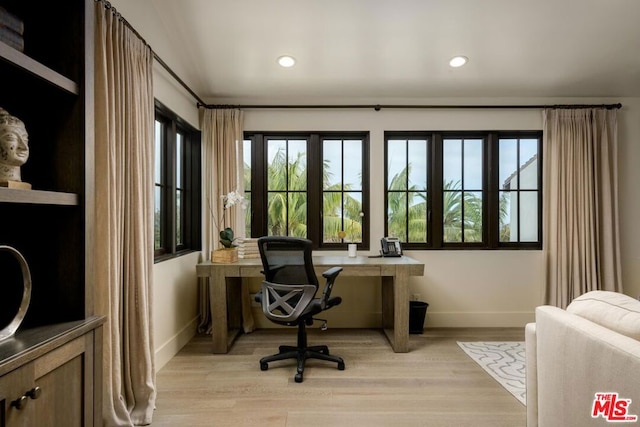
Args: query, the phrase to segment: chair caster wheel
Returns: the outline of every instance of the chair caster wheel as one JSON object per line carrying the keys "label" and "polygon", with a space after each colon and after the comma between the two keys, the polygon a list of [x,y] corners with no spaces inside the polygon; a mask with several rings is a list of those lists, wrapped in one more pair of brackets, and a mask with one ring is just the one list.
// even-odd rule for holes
{"label": "chair caster wheel", "polygon": [[303,380],[303,374],[301,373],[297,373],[294,378],[295,382],[297,383],[301,383]]}
{"label": "chair caster wheel", "polygon": [[338,365],[338,369],[341,370],[345,370],[345,366],[344,362],[339,362]]}
{"label": "chair caster wheel", "polygon": [[264,362],[262,362],[261,361],[260,366],[261,371],[265,371],[268,370],[268,363]]}

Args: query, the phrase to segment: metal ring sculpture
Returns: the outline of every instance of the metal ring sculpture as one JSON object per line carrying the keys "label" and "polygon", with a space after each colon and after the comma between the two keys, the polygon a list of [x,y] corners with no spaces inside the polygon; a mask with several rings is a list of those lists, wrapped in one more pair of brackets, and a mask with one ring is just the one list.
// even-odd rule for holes
{"label": "metal ring sculpture", "polygon": [[11,322],[7,326],[0,330],[0,341],[10,338],[14,335],[24,318],[30,302],[32,285],[30,272],[26,260],[19,251],[9,246],[0,245],[0,251],[5,251],[11,253],[18,261],[21,267],[23,282],[23,294],[21,303],[17,313]]}

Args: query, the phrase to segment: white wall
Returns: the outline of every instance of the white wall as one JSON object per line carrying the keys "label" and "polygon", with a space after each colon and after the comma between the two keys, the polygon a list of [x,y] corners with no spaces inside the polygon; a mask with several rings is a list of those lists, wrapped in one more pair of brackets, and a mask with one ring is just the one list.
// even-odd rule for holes
{"label": "white wall", "polygon": [[627,98],[621,100],[623,107],[620,111],[618,124],[619,150],[618,154],[619,164],[619,204],[622,280],[625,294],[635,297],[640,297],[640,228],[638,224],[640,216],[640,98]]}

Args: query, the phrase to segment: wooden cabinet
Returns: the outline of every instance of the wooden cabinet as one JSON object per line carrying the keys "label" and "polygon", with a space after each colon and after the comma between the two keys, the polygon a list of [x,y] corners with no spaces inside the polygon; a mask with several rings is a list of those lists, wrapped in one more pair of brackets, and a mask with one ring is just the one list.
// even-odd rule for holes
{"label": "wooden cabinet", "polygon": [[[101,360],[102,318],[94,317],[92,252],[94,204],[93,178],[94,162],[93,44],[94,4],[93,0],[68,0],[52,4],[29,0],[0,0],[0,7],[20,23],[19,43],[4,42],[0,31],[0,106],[23,121],[29,136],[29,159],[21,168],[22,181],[32,184],[32,190],[0,188],[0,244],[14,247],[25,257],[31,271],[32,283],[31,302],[24,320],[15,337],[0,343],[0,426],[101,425]],[[0,264],[0,314],[12,310],[10,293],[2,294],[12,284]]]}
{"label": "wooden cabinet", "polygon": [[3,361],[0,365],[0,427],[29,426],[57,426],[64,427],[101,425],[100,401],[101,397],[102,381],[101,361],[96,356],[100,351],[102,340],[102,318],[92,318],[85,320],[20,331],[13,340],[4,343],[0,349]]}

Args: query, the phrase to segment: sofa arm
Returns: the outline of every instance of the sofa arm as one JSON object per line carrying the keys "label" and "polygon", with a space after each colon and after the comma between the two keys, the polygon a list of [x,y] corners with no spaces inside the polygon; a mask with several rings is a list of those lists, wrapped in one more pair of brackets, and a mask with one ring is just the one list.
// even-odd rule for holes
{"label": "sofa arm", "polygon": [[639,415],[640,389],[640,342],[558,308],[549,306],[536,307],[536,331],[537,409],[538,426],[543,427],[559,426],[570,427],[601,426],[606,424],[602,414],[597,414],[598,418],[591,417],[597,393],[618,393],[621,399],[630,399],[630,414]]}
{"label": "sofa arm", "polygon": [[528,323],[525,328],[525,362],[526,366],[525,370],[526,380],[526,395],[527,427],[538,427],[538,404],[537,381],[537,348],[536,323]]}

